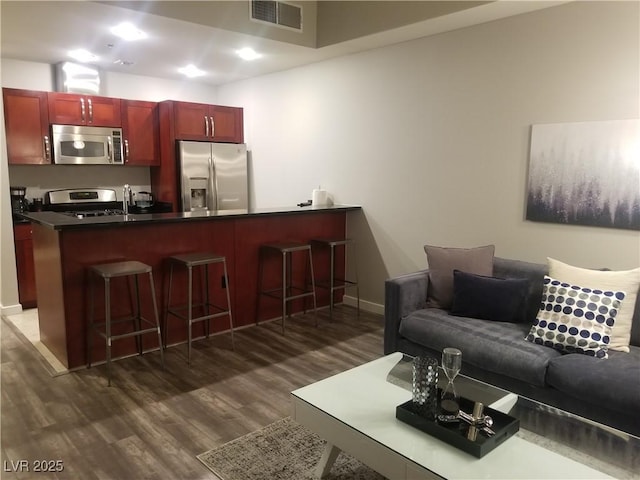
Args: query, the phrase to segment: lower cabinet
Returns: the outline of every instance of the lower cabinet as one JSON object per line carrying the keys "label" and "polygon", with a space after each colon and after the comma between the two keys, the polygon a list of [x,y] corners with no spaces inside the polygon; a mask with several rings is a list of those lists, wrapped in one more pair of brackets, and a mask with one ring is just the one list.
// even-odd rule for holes
{"label": "lower cabinet", "polygon": [[19,296],[19,300],[23,308],[33,308],[37,306],[35,274],[32,237],[32,226],[28,223],[23,224],[14,224],[14,237]]}

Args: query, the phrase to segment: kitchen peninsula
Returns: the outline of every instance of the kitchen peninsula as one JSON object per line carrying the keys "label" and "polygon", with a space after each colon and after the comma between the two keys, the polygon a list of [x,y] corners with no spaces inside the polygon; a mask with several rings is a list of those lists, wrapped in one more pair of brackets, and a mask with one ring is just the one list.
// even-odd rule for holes
{"label": "kitchen peninsula", "polygon": [[[227,258],[234,327],[252,325],[258,320],[279,318],[281,310],[279,301],[262,301],[260,312],[256,312],[259,247],[263,243],[290,240],[306,241],[318,237],[345,237],[347,213],[361,210],[358,206],[335,205],[324,207],[303,207],[126,215],[100,217],[76,218],[53,212],[38,212],[25,215],[33,224],[33,241],[41,341],[69,370],[86,365],[87,294],[87,265],[126,260],[139,260],[152,266],[161,320],[164,315],[166,296],[166,258],[172,255],[197,251],[209,251],[223,255]],[[186,324],[173,318],[166,333],[169,345],[186,340]],[[315,278],[327,278],[329,270],[329,253],[314,251]],[[123,339],[113,344],[114,357],[136,353],[134,339]],[[266,278],[273,278],[273,285],[278,286],[280,279],[281,259],[273,258],[265,266]],[[153,319],[153,312],[144,300],[149,296],[145,282],[141,282],[142,314]],[[113,316],[127,315],[129,306],[127,301],[114,303]],[[214,278],[214,304],[224,298],[224,286]],[[226,317],[211,323],[213,332],[227,330],[229,326]],[[128,299],[124,285],[113,284],[114,298]],[[99,288],[96,297],[97,319],[103,318],[104,305]],[[317,289],[318,305],[328,305],[329,297],[325,289]],[[293,276],[304,279],[305,271],[303,262],[294,265]],[[104,358],[104,345],[96,341],[94,356],[96,360]],[[145,348],[157,348],[157,340],[152,335],[143,339]],[[180,281],[184,286],[175,292],[180,298],[186,299],[186,281]],[[194,327],[194,338],[204,333],[203,324]],[[301,311],[304,307],[301,300],[293,306],[293,311]],[[344,255],[338,255],[336,261],[344,267]],[[177,296],[171,300],[180,302]]]}

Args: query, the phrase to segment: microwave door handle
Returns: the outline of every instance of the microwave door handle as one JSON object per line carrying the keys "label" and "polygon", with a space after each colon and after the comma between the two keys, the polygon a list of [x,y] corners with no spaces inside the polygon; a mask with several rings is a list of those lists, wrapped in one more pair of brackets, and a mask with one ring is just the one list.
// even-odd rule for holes
{"label": "microwave door handle", "polygon": [[112,152],[112,140],[111,136],[108,136],[107,139],[107,158],[109,162],[109,163],[113,163]]}

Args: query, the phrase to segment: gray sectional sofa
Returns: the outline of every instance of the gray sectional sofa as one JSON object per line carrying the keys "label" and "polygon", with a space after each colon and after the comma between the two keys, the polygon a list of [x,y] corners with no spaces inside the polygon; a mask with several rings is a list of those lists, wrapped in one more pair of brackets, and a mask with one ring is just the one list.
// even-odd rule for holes
{"label": "gray sectional sofa", "polygon": [[576,353],[563,354],[554,349],[525,340],[538,311],[547,267],[543,265],[495,257],[493,276],[503,278],[526,278],[530,281],[525,315],[520,323],[500,322],[452,315],[446,310],[426,307],[427,291],[429,287],[429,269],[389,279],[385,282],[385,317],[384,348],[385,354],[399,351],[412,355],[431,355],[439,359],[444,347],[457,347],[464,353],[462,373],[519,394],[616,428],[640,437],[640,294],[635,306],[629,353],[608,350],[609,359],[599,359]]}

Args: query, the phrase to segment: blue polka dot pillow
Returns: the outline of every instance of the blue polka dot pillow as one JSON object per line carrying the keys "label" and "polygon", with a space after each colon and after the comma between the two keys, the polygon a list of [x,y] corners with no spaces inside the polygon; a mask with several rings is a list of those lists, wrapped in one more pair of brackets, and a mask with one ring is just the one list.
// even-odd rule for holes
{"label": "blue polka dot pillow", "polygon": [[554,348],[564,353],[579,353],[600,358],[608,358],[607,352],[613,327],[622,302],[625,296],[624,292],[581,287],[545,276],[540,310],[526,339],[531,342]]}

